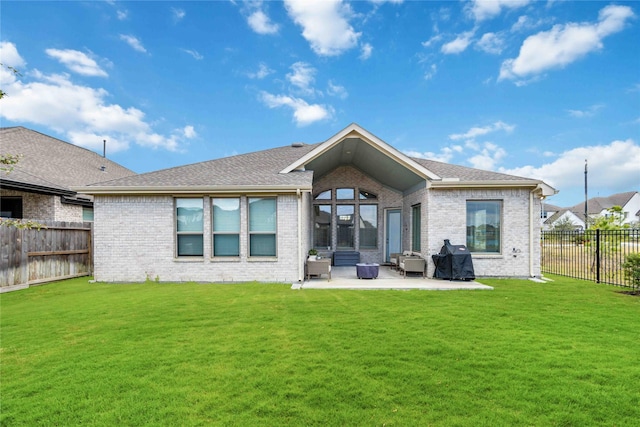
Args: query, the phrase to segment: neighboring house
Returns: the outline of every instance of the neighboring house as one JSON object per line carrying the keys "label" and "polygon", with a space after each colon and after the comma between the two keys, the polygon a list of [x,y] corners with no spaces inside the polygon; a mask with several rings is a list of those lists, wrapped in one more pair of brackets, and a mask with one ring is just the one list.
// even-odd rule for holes
{"label": "neighboring house", "polygon": [[23,127],[0,128],[0,155],[20,155],[19,161],[9,173],[0,172],[0,217],[20,218],[44,221],[65,221],[76,222],[93,220],[93,203],[91,195],[79,194],[71,188],[133,175],[135,173],[105,158],[94,152]]}
{"label": "neighboring house", "polygon": [[541,224],[543,224],[543,229],[545,228],[544,224],[547,220],[549,218],[561,210],[563,209],[559,207],[548,203],[547,203],[543,201],[541,209]]}
{"label": "neighboring house", "polygon": [[87,186],[77,190],[94,195],[95,280],[110,282],[155,280],[215,282],[264,281],[289,282],[303,280],[305,259],[310,248],[317,248],[322,257],[339,251],[359,252],[361,262],[388,262],[390,253],[413,251],[428,259],[428,275],[433,273],[432,254],[438,253],[446,238],[454,244],[466,244],[472,253],[477,276],[540,276],[540,221],[541,199],[557,192],[542,181],[408,157],[358,125],[352,124],[324,142],[310,145],[302,143],[158,171]]}
{"label": "neighboring house", "polygon": [[[640,192],[636,191],[615,194],[607,197],[596,197],[587,200],[587,215],[591,221],[598,217],[606,217],[611,215],[609,209],[619,205],[622,209],[623,223],[628,224],[638,223],[640,220]],[[571,207],[560,210],[546,220],[544,224],[544,229],[551,229],[554,225],[565,218],[568,218],[572,222],[576,229],[585,229],[585,203],[583,202]]]}

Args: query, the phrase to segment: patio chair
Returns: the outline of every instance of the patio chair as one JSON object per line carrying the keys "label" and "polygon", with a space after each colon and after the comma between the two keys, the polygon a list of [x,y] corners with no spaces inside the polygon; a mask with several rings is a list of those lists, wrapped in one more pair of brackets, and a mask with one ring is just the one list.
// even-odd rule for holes
{"label": "patio chair", "polygon": [[403,274],[403,278],[406,278],[407,272],[421,273],[423,276],[423,278],[426,278],[426,262],[423,258],[415,257],[409,257],[404,259],[400,266],[401,271],[402,270]]}
{"label": "patio chair", "polygon": [[399,259],[402,254],[400,253],[391,253],[390,256],[390,268],[393,270],[397,270],[399,265]]}
{"label": "patio chair", "polygon": [[315,275],[320,276],[324,274],[328,275],[328,281],[332,280],[331,279],[331,259],[323,259],[314,261],[308,260],[306,264],[306,279],[309,280],[311,275]]}

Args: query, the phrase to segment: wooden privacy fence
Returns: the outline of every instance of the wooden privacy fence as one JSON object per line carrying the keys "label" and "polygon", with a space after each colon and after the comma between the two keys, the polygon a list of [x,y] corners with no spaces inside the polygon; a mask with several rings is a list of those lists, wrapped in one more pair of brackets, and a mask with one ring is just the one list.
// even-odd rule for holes
{"label": "wooden privacy fence", "polygon": [[44,227],[40,229],[19,229],[15,227],[0,226],[0,291],[25,288],[32,285],[69,278],[90,275],[92,271],[92,224],[87,222],[81,223],[46,221],[40,222]]}

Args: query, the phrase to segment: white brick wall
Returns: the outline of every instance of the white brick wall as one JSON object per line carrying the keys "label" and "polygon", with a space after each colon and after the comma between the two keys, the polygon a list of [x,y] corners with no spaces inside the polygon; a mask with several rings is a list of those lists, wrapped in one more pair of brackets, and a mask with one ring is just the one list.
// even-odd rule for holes
{"label": "white brick wall", "polygon": [[[533,218],[534,233],[533,240],[533,248],[530,248],[529,233],[529,189],[481,190],[446,190],[430,189],[428,197],[430,209],[428,209],[428,245],[429,255],[439,252],[446,238],[453,244],[466,244],[466,200],[502,200],[502,212],[501,235],[502,253],[494,255],[471,254],[476,276],[505,277],[529,277],[529,256],[533,257],[533,275],[540,276],[540,225],[537,219],[540,211],[540,200],[534,197]],[[433,263],[430,262],[430,274],[433,270]]]}
{"label": "white brick wall", "polygon": [[[204,256],[199,258],[175,258],[174,198],[170,196],[96,196],[94,200],[95,280],[109,282],[140,282],[146,279],[164,281],[233,282],[254,281],[275,282],[293,282],[299,279],[299,260],[304,259],[312,243],[312,196],[305,192],[301,196],[302,223],[301,227],[302,241],[298,245],[298,196],[294,194],[279,195],[277,199],[277,257],[272,259],[251,259],[248,254],[247,197],[241,196],[241,220],[240,257],[232,259],[212,258],[211,214],[209,197],[204,197]],[[341,187],[359,188],[378,194],[378,248],[373,250],[360,250],[362,262],[382,262],[384,257],[384,217],[386,208],[401,208],[403,213],[403,250],[411,250],[411,206],[419,202],[422,206],[421,239],[421,251],[427,262],[429,275],[433,274],[431,255],[439,252],[444,240],[449,239],[454,244],[466,244],[466,200],[502,200],[502,253],[494,255],[472,254],[476,276],[509,277],[529,277],[529,258],[533,257],[534,275],[540,275],[539,221],[540,201],[534,197],[534,227],[533,248],[529,248],[529,189],[488,190],[462,190],[420,189],[405,196],[381,185],[355,168],[345,166],[336,169],[319,180],[315,185],[314,194],[330,189]]]}
{"label": "white brick wall", "polygon": [[212,248],[210,197],[204,197],[204,257],[175,258],[174,198],[170,196],[98,196],[94,199],[95,243],[95,280],[107,282],[140,282],[146,279],[164,281],[226,282],[261,281],[290,282],[298,280],[297,195],[277,196],[277,258],[249,258],[248,253],[247,198],[241,197],[241,216],[240,257],[231,259],[211,258]]}
{"label": "white brick wall", "polygon": [[[385,209],[392,208],[402,208],[403,204],[401,193],[392,190],[384,186],[359,170],[349,166],[342,166],[337,168],[314,183],[314,188],[313,193],[316,195],[326,190],[338,188],[355,188],[357,199],[359,190],[364,190],[377,195],[378,199],[365,202],[358,201],[363,204],[367,204],[374,203],[378,205],[378,249],[359,249],[359,233],[357,221],[355,232],[356,248],[360,253],[362,262],[382,262],[384,258],[384,221]],[[335,204],[354,204],[349,201],[341,201],[338,203],[334,200],[332,202],[335,215]],[[336,231],[334,226],[332,240],[335,245],[336,239]],[[329,201],[321,201],[324,204]],[[314,221],[310,215],[310,221]]]}

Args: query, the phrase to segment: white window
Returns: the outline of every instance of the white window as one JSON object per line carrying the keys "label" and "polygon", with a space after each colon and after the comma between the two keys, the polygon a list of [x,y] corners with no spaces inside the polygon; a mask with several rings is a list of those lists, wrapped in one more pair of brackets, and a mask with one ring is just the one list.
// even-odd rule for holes
{"label": "white window", "polygon": [[262,198],[248,198],[249,208],[249,256],[276,256],[276,245],[277,205],[275,198],[260,197]]}
{"label": "white window", "polygon": [[218,257],[236,257],[240,255],[240,198],[212,198],[213,248],[213,256]]}
{"label": "white window", "polygon": [[199,198],[179,198],[175,199],[176,213],[176,249],[177,256],[203,256],[203,200]]}

